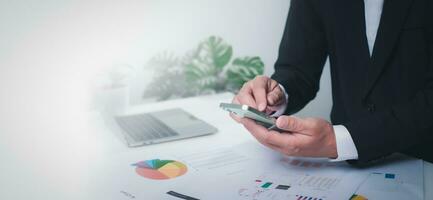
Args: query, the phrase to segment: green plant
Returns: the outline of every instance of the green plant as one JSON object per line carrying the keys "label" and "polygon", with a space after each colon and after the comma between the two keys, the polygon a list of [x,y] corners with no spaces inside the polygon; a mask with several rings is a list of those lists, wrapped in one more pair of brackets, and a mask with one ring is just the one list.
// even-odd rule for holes
{"label": "green plant", "polygon": [[183,59],[178,59],[173,56],[166,53],[158,55],[151,60],[148,65],[154,66],[158,69],[156,77],[152,81],[145,90],[144,97],[158,97],[159,101],[171,98],[193,96],[203,94],[216,93],[224,91],[237,91],[247,81],[252,79],[258,75],[263,74],[264,64],[259,57],[245,57],[232,59],[233,55],[233,50],[232,46],[226,43],[221,37],[212,36],[199,43],[198,47],[186,54]]}

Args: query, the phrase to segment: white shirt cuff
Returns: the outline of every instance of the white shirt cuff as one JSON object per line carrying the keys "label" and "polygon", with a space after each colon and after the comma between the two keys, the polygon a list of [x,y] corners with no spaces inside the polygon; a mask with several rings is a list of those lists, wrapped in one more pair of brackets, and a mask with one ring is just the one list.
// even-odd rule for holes
{"label": "white shirt cuff", "polygon": [[358,159],[358,153],[355,145],[349,132],[345,126],[341,125],[335,125],[333,126],[336,140],[337,151],[338,157],[335,159],[331,159],[329,160],[333,162],[338,161],[342,161],[347,160]]}
{"label": "white shirt cuff", "polygon": [[270,116],[274,117],[278,117],[282,115],[285,111],[287,107],[288,101],[289,96],[284,87],[280,84],[279,85],[280,89],[282,90],[285,96],[285,103],[281,104],[283,105],[278,106],[275,113]]}

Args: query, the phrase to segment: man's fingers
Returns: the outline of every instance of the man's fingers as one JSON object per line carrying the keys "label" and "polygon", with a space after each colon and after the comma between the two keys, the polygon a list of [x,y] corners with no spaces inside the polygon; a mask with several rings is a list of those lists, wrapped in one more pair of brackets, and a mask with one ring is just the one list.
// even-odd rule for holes
{"label": "man's fingers", "polygon": [[[236,122],[240,123],[241,121],[241,117],[238,116],[232,113],[230,113],[230,117],[236,121]],[[238,101],[237,96],[235,96],[232,101],[232,103],[237,104],[239,104],[239,99]]]}
{"label": "man's fingers", "polygon": [[305,140],[307,136],[301,135],[294,133],[295,134],[289,133],[279,133],[275,131],[270,131],[264,127],[255,123],[253,120],[246,118],[242,118],[241,122],[250,133],[262,144],[272,149],[287,155],[297,156],[301,155],[301,150],[305,144]]}
{"label": "man's fingers", "polygon": [[255,101],[256,99],[257,109],[260,111],[264,112],[267,106],[266,91],[264,88],[258,88],[253,90]]}
{"label": "man's fingers", "polygon": [[303,130],[305,126],[305,124],[304,120],[301,119],[296,117],[290,116],[281,116],[277,119],[276,124],[278,128],[292,132],[299,132]]}
{"label": "man's fingers", "polygon": [[260,125],[256,124],[253,120],[247,118],[243,118],[242,117],[241,122],[244,126],[257,140],[262,141],[263,141],[266,136],[266,134],[268,131],[266,128]]}
{"label": "man's fingers", "polygon": [[[274,131],[270,131],[264,127],[255,123],[253,120],[247,118],[243,118],[241,122],[248,131],[262,144],[274,150],[278,151],[285,146],[281,143],[278,143],[272,144],[268,142],[269,136],[270,135],[275,135],[280,134]],[[282,140],[279,141],[282,142]]]}
{"label": "man's fingers", "polygon": [[267,82],[269,78],[268,78],[264,76],[258,76],[251,82],[251,86],[255,101],[256,101],[257,109],[260,111],[265,111],[266,108],[268,103],[267,102]]}
{"label": "man's fingers", "polygon": [[280,87],[278,83],[274,80],[270,79],[267,83],[268,83],[268,93],[267,95],[268,105],[273,106],[277,105],[281,103],[282,103],[283,98],[282,97],[284,96],[283,92]]}
{"label": "man's fingers", "polygon": [[267,146],[271,145],[276,148],[285,148],[287,145],[288,139],[289,141],[292,136],[292,135],[288,133],[279,133],[275,131],[271,131],[262,126],[257,124],[252,120],[247,118],[242,118],[241,122],[245,127],[258,141]]}
{"label": "man's fingers", "polygon": [[230,117],[236,121],[236,122],[241,123],[241,118],[238,116],[232,113],[229,113]]}
{"label": "man's fingers", "polygon": [[241,92],[236,96],[238,101],[237,104],[244,104],[254,108],[257,108],[256,101],[255,101],[253,96],[250,94],[243,92]]}
{"label": "man's fingers", "polygon": [[277,82],[265,76],[258,76],[253,80],[248,82],[244,84],[244,85],[239,92],[237,96],[240,104],[245,104],[252,107],[257,109],[260,111],[264,112],[268,106],[275,106],[276,104],[280,104],[285,101],[284,94],[279,86]]}
{"label": "man's fingers", "polygon": [[271,106],[276,106],[280,105],[285,102],[285,97],[282,90],[278,87],[268,93],[267,96],[268,105]]}
{"label": "man's fingers", "polygon": [[252,91],[251,82],[251,81],[247,82],[246,82],[240,90],[238,94],[236,95],[236,99],[238,100],[237,104],[244,104],[250,106],[254,108],[257,108],[256,101],[254,98]]}

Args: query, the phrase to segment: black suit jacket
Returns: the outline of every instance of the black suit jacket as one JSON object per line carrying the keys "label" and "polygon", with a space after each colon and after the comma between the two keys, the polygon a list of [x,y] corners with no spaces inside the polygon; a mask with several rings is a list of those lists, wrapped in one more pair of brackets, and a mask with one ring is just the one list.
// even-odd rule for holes
{"label": "black suit jacket", "polygon": [[433,162],[433,35],[432,30],[433,10],[431,0],[385,0],[378,32],[371,58],[369,53],[366,35],[364,4],[363,0],[292,0],[287,22],[275,67],[275,72],[272,77],[285,87],[290,94],[287,115],[298,111],[314,98],[319,88],[319,81],[325,60],[329,55],[331,70],[333,105],[331,116],[333,124],[342,124],[348,129],[358,151],[359,159],[351,162],[364,163],[384,157],[394,152],[402,152]]}

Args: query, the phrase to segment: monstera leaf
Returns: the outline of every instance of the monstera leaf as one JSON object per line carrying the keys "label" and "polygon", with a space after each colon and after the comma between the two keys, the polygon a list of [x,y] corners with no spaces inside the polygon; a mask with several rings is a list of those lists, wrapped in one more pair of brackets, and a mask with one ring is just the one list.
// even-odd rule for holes
{"label": "monstera leaf", "polygon": [[200,43],[198,47],[189,57],[185,63],[185,69],[186,79],[191,89],[195,91],[195,93],[202,93],[207,91],[211,89],[218,91],[224,89],[224,80],[222,80],[222,73],[224,68],[229,62],[232,56],[232,47],[224,42],[220,37],[211,36],[206,40]]}
{"label": "monstera leaf", "polygon": [[176,58],[173,54],[165,53],[159,55],[153,58],[149,63],[156,71],[157,75],[152,82],[145,90],[144,97],[157,97],[161,100],[172,98],[193,96],[197,95],[221,92],[226,90],[233,91],[237,91],[245,82],[254,78],[255,76],[263,73],[264,64],[259,57],[250,57],[236,58],[231,62],[233,51],[232,47],[219,37],[212,36],[199,43],[197,47],[188,53],[180,60]]}
{"label": "monstera leaf", "polygon": [[264,68],[264,64],[259,57],[245,57],[243,58],[237,58],[233,60],[232,65],[228,68],[226,76],[227,78],[227,89],[234,91],[237,91],[246,82],[254,78],[255,76],[263,74]]}
{"label": "monstera leaf", "polygon": [[233,51],[231,46],[225,43],[221,38],[213,36],[212,36],[207,39],[209,40],[204,41],[201,45],[204,51],[208,53],[208,56],[212,58],[212,60],[213,64],[216,68],[221,69],[227,64],[228,64],[232,56]]}

